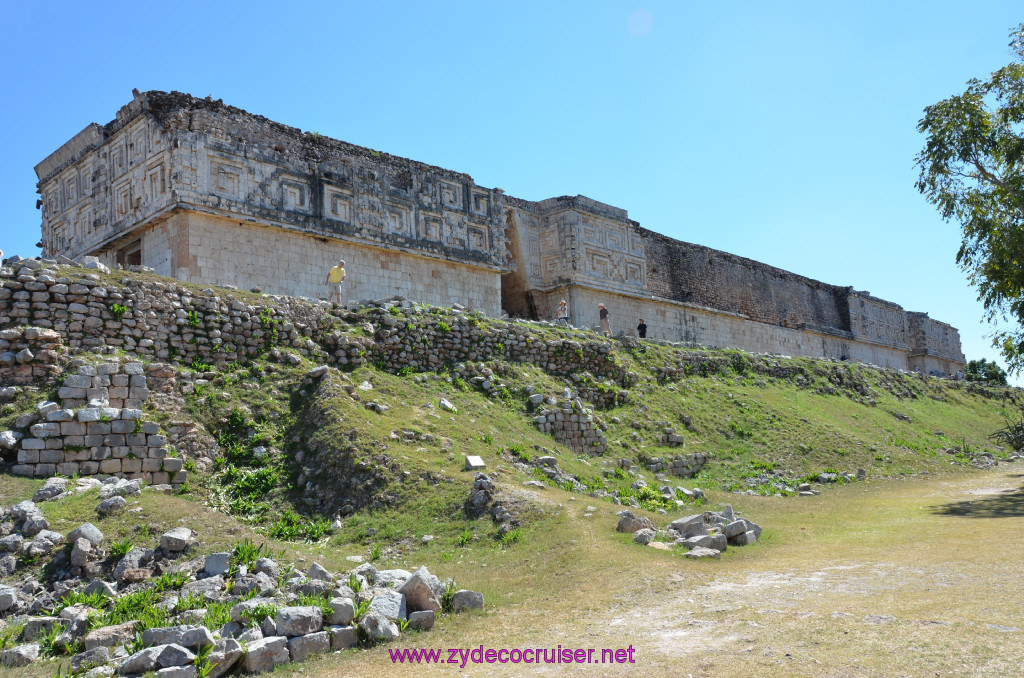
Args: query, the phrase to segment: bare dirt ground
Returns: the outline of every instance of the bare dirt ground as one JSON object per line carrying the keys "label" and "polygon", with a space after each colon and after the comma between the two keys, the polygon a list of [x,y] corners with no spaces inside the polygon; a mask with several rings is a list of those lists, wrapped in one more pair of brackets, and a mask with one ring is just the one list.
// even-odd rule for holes
{"label": "bare dirt ground", "polygon": [[760,545],[730,552],[719,562],[691,562],[612,539],[614,507],[603,507],[591,523],[575,518],[566,529],[576,529],[565,564],[530,575],[509,571],[510,586],[525,587],[521,602],[442,625],[432,633],[406,637],[395,648],[504,647],[634,648],[635,664],[540,664],[486,663],[438,666],[393,664],[386,648],[327,657],[303,669],[307,675],[344,676],[373,675],[515,676],[519,675],[656,676],[1012,676],[1024,673],[1024,602],[1020,540],[1024,519],[1023,475],[1002,467],[990,472],[852,485],[831,489],[818,498],[782,499],[734,496],[735,507],[768,528]]}

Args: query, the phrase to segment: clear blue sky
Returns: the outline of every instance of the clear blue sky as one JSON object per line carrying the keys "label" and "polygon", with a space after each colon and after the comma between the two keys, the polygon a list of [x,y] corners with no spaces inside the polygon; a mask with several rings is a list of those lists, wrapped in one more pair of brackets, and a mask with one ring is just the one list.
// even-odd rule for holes
{"label": "clear blue sky", "polygon": [[131,97],[131,88],[177,90],[215,98],[296,127],[464,172],[480,183],[529,200],[578,193],[627,209],[642,225],[673,237],[733,252],[834,284],[851,285],[958,326],[968,358],[995,357],[975,294],[953,261],[960,241],[958,225],[944,223],[916,191],[913,158],[924,142],[914,128],[925,106],[963,89],[966,79],[983,76],[1010,61],[1007,32],[1024,18],[1021,0],[998,2],[639,2],[289,2],[61,3],[0,1],[0,65],[3,75],[0,246],[6,253],[35,254],[39,231],[33,166],[90,122],[107,123]]}

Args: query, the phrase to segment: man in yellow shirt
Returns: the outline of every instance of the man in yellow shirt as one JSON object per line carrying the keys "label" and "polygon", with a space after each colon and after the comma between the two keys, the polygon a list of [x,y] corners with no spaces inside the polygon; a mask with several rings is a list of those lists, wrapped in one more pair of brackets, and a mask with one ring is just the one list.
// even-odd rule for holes
{"label": "man in yellow shirt", "polygon": [[345,264],[344,260],[339,260],[338,265],[331,268],[328,274],[326,282],[330,290],[328,301],[332,301],[335,296],[337,297],[337,303],[342,305],[341,289],[346,277]]}

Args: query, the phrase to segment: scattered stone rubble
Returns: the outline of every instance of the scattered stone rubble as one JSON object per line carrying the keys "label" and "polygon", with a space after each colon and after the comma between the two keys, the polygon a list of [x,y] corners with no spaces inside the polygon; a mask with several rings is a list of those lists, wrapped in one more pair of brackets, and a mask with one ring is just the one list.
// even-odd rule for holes
{"label": "scattered stone rubble", "polygon": [[499,534],[503,535],[520,525],[521,521],[514,515],[505,501],[499,497],[497,489],[490,477],[486,474],[478,472],[475,476],[473,486],[463,508],[468,516],[475,517],[489,513],[492,519],[499,524]]}
{"label": "scattered stone rubble", "polygon": [[[804,496],[815,496],[821,494],[820,490],[814,488],[814,484],[823,485],[839,483],[847,483],[866,479],[866,472],[862,469],[858,469],[856,473],[827,471],[805,480],[795,480],[783,471],[775,471],[745,478],[741,481],[748,489],[733,489],[733,494],[758,495],[772,494],[779,497],[795,495]],[[722,489],[729,490],[730,486],[726,486]]]}
{"label": "scattered stone rubble", "polygon": [[[256,674],[331,651],[395,640],[403,629],[429,631],[442,613],[484,609],[483,595],[469,590],[455,590],[453,581],[442,582],[423,566],[412,572],[399,569],[381,570],[364,563],[348,572],[334,573],[315,563],[302,574],[265,556],[248,565],[235,562],[230,552],[195,557],[199,542],[191,528],[177,527],[162,534],[156,548],[135,547],[121,557],[115,557],[99,527],[87,522],[65,536],[52,531],[35,502],[24,501],[0,513],[0,576],[9,580],[24,568],[27,576],[15,583],[0,586],[0,630],[15,630],[14,645],[0,653],[0,666],[17,667],[36,661],[48,651],[71,656],[70,668],[94,678],[154,672],[164,678],[196,678],[198,669],[210,669],[208,676],[217,678],[233,670]],[[154,607],[164,610],[166,624],[147,628],[138,619],[96,628],[89,620],[99,610],[79,601],[69,605],[61,601],[76,594],[95,594],[110,601],[102,609],[109,609],[114,601],[153,587],[151,577],[168,574],[182,575],[182,586],[164,589]],[[102,487],[111,498],[124,499],[118,492],[134,493],[141,482],[112,478]],[[32,578],[21,564],[26,559],[49,559],[48,578],[43,583]],[[203,623],[208,607],[230,605],[230,620],[212,629]],[[318,605],[303,604],[300,595],[321,597]],[[196,665],[203,649],[211,648],[207,663]],[[45,635],[55,627],[61,627],[55,639]],[[53,499],[75,490],[64,487]],[[192,609],[197,596],[203,607]],[[71,550],[60,548],[65,543],[73,545]]]}
{"label": "scattered stone rubble", "polygon": [[695,559],[716,558],[730,546],[743,546],[757,542],[763,529],[754,522],[736,515],[731,505],[724,505],[720,512],[706,512],[675,519],[663,530],[659,530],[648,517],[634,515],[629,509],[618,512],[620,519],[616,528],[618,532],[631,533],[636,543],[664,550],[675,548],[687,548],[686,557]]}

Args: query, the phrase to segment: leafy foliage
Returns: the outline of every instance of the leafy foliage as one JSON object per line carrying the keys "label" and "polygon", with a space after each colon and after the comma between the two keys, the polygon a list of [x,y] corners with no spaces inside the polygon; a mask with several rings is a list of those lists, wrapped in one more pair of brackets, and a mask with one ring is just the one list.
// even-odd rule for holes
{"label": "leafy foliage", "polygon": [[1009,318],[1017,324],[1016,329],[996,331],[993,341],[1007,359],[1011,372],[1024,368],[1024,267],[1020,263],[1024,258],[1024,23],[1012,30],[1010,48],[1016,59],[984,80],[971,79],[964,92],[927,107],[917,127],[926,137],[925,148],[915,157],[920,173],[916,186],[947,220],[956,219],[962,226],[962,243],[956,259],[978,291],[989,321]]}
{"label": "leafy foliage", "polygon": [[267,533],[274,538],[291,541],[302,540],[314,542],[319,540],[331,531],[331,524],[327,519],[321,516],[306,519],[287,508],[278,520],[267,529]]}
{"label": "leafy foliage", "polygon": [[270,557],[271,553],[266,544],[262,543],[257,547],[250,538],[246,538],[237,544],[232,551],[231,562],[237,565],[244,565],[250,568],[254,566],[257,560],[264,557]]}
{"label": "leafy foliage", "polygon": [[972,360],[967,363],[964,370],[964,376],[966,380],[971,381],[984,382],[992,384],[1007,385],[1007,373],[994,362],[988,362],[984,357],[980,360]]}
{"label": "leafy foliage", "polygon": [[995,431],[990,438],[1019,452],[1024,449],[1024,413],[1020,413],[1018,421],[1013,421],[1006,418],[1006,425],[1002,428]]}
{"label": "leafy foliage", "polygon": [[128,536],[123,539],[112,543],[110,547],[111,555],[119,558],[125,555],[135,547]]}

